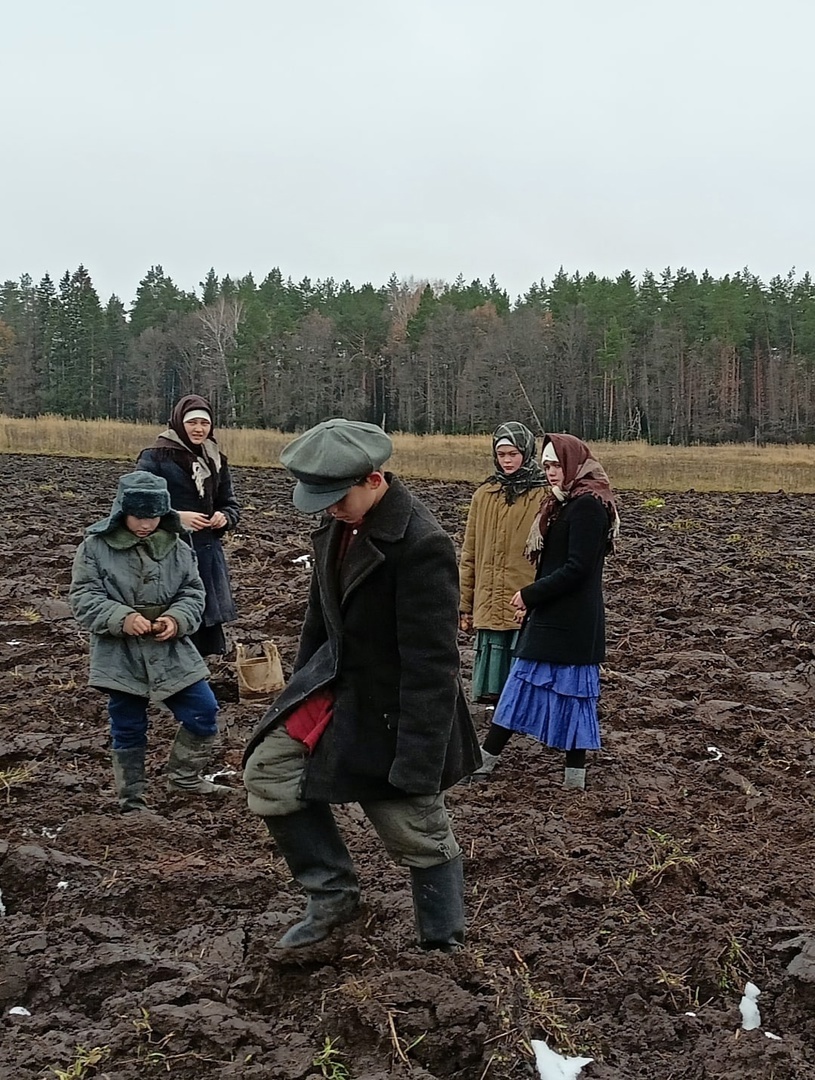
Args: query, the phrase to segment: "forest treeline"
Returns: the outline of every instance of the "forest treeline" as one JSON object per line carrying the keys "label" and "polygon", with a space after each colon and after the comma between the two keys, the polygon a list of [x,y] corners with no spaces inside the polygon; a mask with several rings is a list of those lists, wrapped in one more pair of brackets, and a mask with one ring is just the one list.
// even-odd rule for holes
{"label": "forest treeline", "polygon": [[383,286],[287,279],[275,268],[259,283],[249,274],[239,280],[210,271],[197,292],[184,291],[157,265],[146,273],[129,308],[114,295],[103,306],[87,270],[82,265],[55,283],[47,274],[37,285],[27,274],[0,287],[0,411],[16,417],[43,414],[163,422],[178,395],[192,390],[212,398],[220,424],[294,430],[336,414],[383,423],[388,429],[419,433],[470,433],[488,431],[502,419],[514,416],[536,429],[567,430],[588,439],[645,439],[662,443],[815,440],[815,286],[809,275],[776,277],[767,284],[746,270],[719,278],[682,269],[612,278],[559,272],[549,284],[541,280],[513,302],[496,280],[438,283],[392,278]]}

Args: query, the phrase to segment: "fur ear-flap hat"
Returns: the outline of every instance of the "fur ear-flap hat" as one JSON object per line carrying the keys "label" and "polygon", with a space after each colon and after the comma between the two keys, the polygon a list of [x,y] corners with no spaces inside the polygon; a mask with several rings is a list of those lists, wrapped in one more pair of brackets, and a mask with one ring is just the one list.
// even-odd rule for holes
{"label": "fur ear-flap hat", "polygon": [[161,518],[161,529],[180,536],[185,530],[178,515],[171,507],[170,496],[165,479],[145,471],[138,470],[122,476],[108,517],[91,525],[86,530],[86,536],[101,535],[109,533],[124,525],[124,518],[129,515],[139,518]]}
{"label": "fur ear-flap hat", "polygon": [[165,478],[143,471],[136,471],[120,477],[118,495],[120,511],[123,516],[129,515],[139,518],[162,518],[171,511],[170,496]]}
{"label": "fur ear-flap hat", "polygon": [[166,515],[171,510],[169,494],[167,490],[161,491],[140,491],[136,490],[125,493],[122,500],[122,515],[143,519],[160,518]]}

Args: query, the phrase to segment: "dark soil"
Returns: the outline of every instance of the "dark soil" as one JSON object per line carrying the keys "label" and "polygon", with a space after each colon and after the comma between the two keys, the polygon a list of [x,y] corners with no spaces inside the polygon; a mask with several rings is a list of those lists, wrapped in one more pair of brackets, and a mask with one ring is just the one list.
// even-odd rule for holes
{"label": "dark soil", "polygon": [[[152,816],[120,815],[114,802],[103,697],[86,687],[86,645],[65,604],[71,561],[84,526],[107,511],[122,463],[7,456],[0,502],[0,901],[0,1078],[82,1077],[271,1080],[420,1078],[494,1080],[535,1076],[529,1040],[544,1039],[562,1052],[594,1057],[580,1078],[687,1080],[815,1078],[815,841],[813,837],[815,496],[666,494],[664,507],[647,507],[639,493],[622,496],[623,540],[607,571],[609,649],[602,702],[605,749],[592,757],[586,793],[563,791],[561,756],[519,737],[508,746],[491,783],[454,788],[448,799],[466,859],[468,946],[458,955],[425,954],[416,947],[407,872],[391,865],[356,805],[336,811],[364,882],[363,916],[314,951],[281,960],[270,946],[304,904],[259,820],[248,814],[240,794],[220,805],[168,795],[160,777],[174,725],[167,713],[154,714],[149,764]],[[308,551],[310,521],[291,510],[289,481],[278,471],[236,470],[244,521],[228,549],[241,615],[231,637],[255,646],[271,636],[291,664],[310,573],[294,560]],[[241,752],[260,709],[238,703],[234,671],[225,663],[212,669],[225,729],[221,762],[238,790]],[[413,484],[459,542],[471,490],[466,484]],[[747,978],[760,988],[761,1029],[742,1031],[738,1004]],[[460,638],[466,675],[472,642]]]}

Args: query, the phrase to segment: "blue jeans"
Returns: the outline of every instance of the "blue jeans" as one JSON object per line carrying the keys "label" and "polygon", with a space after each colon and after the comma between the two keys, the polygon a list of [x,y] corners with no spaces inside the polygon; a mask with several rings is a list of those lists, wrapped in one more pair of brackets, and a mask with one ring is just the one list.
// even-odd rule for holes
{"label": "blue jeans", "polygon": [[[218,703],[207,680],[199,680],[168,698],[163,702],[170,710],[177,721],[193,735],[199,737],[210,737],[217,733]],[[145,746],[147,742],[148,721],[147,710],[149,702],[147,698],[111,690],[108,705],[113,750],[125,750]]]}

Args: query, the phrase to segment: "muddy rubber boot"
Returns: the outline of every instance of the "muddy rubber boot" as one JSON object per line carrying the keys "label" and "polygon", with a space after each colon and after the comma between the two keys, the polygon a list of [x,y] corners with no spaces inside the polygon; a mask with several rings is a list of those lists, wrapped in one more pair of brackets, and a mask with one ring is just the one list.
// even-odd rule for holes
{"label": "muddy rubber boot", "polygon": [[450,953],[463,948],[465,930],[463,860],[460,855],[453,860],[427,868],[411,868],[411,874],[415,920],[421,947],[428,950],[435,949]]}
{"label": "muddy rubber boot", "polygon": [[167,786],[169,791],[191,795],[224,796],[236,794],[237,790],[205,779],[201,774],[211,762],[217,738],[215,735],[204,737],[194,735],[180,725],[172,745],[167,766]]}
{"label": "muddy rubber boot", "polygon": [[564,771],[564,780],[563,785],[564,789],[585,790],[586,768],[572,768],[566,767]]}
{"label": "muddy rubber boot", "polygon": [[274,946],[280,949],[295,949],[314,944],[328,937],[334,928],[353,919],[359,906],[359,885],[352,861],[338,829],[330,806],[326,803],[313,803],[289,815],[264,817],[264,821],[281,854],[285,859],[293,878],[307,892],[308,900],[304,918],[289,929]]}
{"label": "muddy rubber boot", "polygon": [[115,786],[119,801],[121,813],[144,812],[148,810],[144,796],[146,788],[145,771],[145,762],[146,746],[111,751]]}
{"label": "muddy rubber boot", "polygon": [[481,766],[468,776],[464,778],[463,782],[468,783],[479,782],[488,779],[493,772],[498,762],[500,755],[494,755],[489,753],[482,746],[481,750],[482,762]]}

